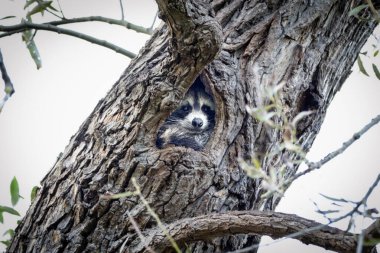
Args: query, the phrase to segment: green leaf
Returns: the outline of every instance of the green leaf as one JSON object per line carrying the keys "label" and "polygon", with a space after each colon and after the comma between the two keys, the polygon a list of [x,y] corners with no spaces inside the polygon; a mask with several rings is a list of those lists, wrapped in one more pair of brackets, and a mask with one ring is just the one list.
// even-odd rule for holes
{"label": "green leaf", "polygon": [[1,211],[0,214],[0,223],[4,223],[3,213]]}
{"label": "green leaf", "polygon": [[256,168],[257,164],[252,165],[247,163],[247,162],[242,159],[238,159],[239,164],[240,166],[245,172],[249,177],[256,179],[264,178],[266,177],[266,173],[263,171],[261,167],[257,167]]}
{"label": "green leaf", "polygon": [[368,4],[362,4],[364,5],[360,5],[356,7],[349,12],[349,16],[357,16],[360,11],[368,7]]}
{"label": "green leaf", "polygon": [[373,55],[375,57],[378,55],[379,51],[380,50],[376,50]]}
{"label": "green leaf", "polygon": [[7,246],[5,247],[9,247],[11,242],[9,241],[11,240],[8,240],[4,241],[0,241],[2,243],[5,245]]}
{"label": "green leaf", "polygon": [[14,88],[11,86],[6,86],[4,90],[6,94],[11,95],[14,93]]}
{"label": "green leaf", "polygon": [[372,64],[373,70],[377,78],[380,80],[380,74],[379,70],[375,64]]}
{"label": "green leaf", "polygon": [[27,1],[26,2],[26,3],[24,7],[24,9],[25,9],[38,0],[29,0]]}
{"label": "green leaf", "polygon": [[13,215],[20,216],[20,214],[14,209],[10,207],[4,206],[0,206],[0,213],[1,213],[5,212]]}
{"label": "green leaf", "polygon": [[0,20],[11,19],[9,18],[14,18],[17,16],[5,16],[7,17],[0,18]]}
{"label": "green leaf", "polygon": [[38,2],[38,5],[34,7],[31,11],[27,13],[27,16],[31,16],[38,13],[41,13],[42,16],[48,7],[49,8],[52,3],[52,1],[45,1],[47,2],[43,1],[45,2]]}
{"label": "green leaf", "polygon": [[38,69],[42,67],[42,64],[40,55],[36,45],[33,39],[33,37],[32,30],[25,30],[22,35],[22,38],[24,42],[25,42],[30,54],[36,65]]}
{"label": "green leaf", "polygon": [[8,234],[12,237],[11,238],[14,236],[15,232],[13,229],[9,229],[3,234],[4,236]]}
{"label": "green leaf", "polygon": [[31,202],[33,202],[35,200],[37,193],[40,188],[38,186],[34,186],[31,191],[30,198],[31,198]]}
{"label": "green leaf", "polygon": [[360,71],[367,76],[369,76],[367,72],[364,67],[363,63],[360,57],[361,56],[358,56],[358,60],[357,58],[359,69]]}
{"label": "green leaf", "polygon": [[380,238],[372,238],[364,241],[364,246],[374,246],[380,243]]}
{"label": "green leaf", "polygon": [[19,194],[19,185],[17,180],[16,177],[14,177],[11,182],[10,186],[11,202],[14,207],[17,203],[18,203],[20,195]]}
{"label": "green leaf", "polygon": [[59,11],[50,4],[47,8],[57,12]]}

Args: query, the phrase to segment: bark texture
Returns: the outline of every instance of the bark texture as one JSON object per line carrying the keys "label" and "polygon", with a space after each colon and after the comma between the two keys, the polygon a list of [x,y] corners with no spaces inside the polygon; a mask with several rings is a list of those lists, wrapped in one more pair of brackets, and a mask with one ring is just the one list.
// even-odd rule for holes
{"label": "bark texture", "polygon": [[[375,27],[370,23],[361,23],[348,15],[351,5],[356,6],[361,1],[320,0],[316,1],[286,0],[219,0],[215,1],[193,0],[157,0],[161,16],[166,23],[157,30],[104,99],[100,101],[92,113],[73,137],[60,158],[42,182],[42,188],[19,227],[8,252],[117,252],[124,242],[126,252],[140,252],[144,250],[127,214],[132,215],[142,231],[156,228],[156,223],[137,196],[114,200],[100,199],[100,194],[133,191],[132,177],[136,178],[144,196],[164,222],[170,223],[179,219],[232,210],[273,210],[280,198],[261,199],[262,187],[260,183],[247,177],[237,163],[237,157],[248,157],[251,153],[266,154],[283,138],[281,130],[269,129],[249,116],[245,109],[246,105],[257,106],[261,100],[259,89],[285,81],[281,98],[290,119],[304,110],[316,110],[315,114],[303,120],[298,130],[300,140],[305,150],[309,149],[318,132],[328,106],[350,72],[351,67],[360,49]],[[213,135],[202,152],[180,147],[172,147],[160,150],[155,147],[156,134],[162,122],[177,105],[194,80],[202,72],[203,79],[213,94],[216,102],[216,125]],[[258,241],[255,236],[229,236],[191,244],[188,248],[193,252],[217,252],[238,249]],[[282,160],[278,156],[276,160],[262,159],[265,168]],[[296,167],[287,169],[286,178],[295,174]]]}

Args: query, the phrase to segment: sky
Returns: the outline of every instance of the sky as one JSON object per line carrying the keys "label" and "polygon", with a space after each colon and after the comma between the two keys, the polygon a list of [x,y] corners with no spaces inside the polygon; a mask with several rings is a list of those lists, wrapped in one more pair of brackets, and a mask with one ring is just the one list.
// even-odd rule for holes
{"label": "sky", "polygon": [[[15,175],[19,181],[21,194],[25,199],[20,201],[16,208],[24,215],[30,203],[30,189],[39,183],[46,173],[50,170],[59,154],[69,142],[70,137],[76,133],[82,123],[100,100],[118,79],[131,60],[126,57],[106,49],[75,38],[50,32],[39,31],[35,38],[42,60],[42,68],[37,70],[22,40],[20,34],[0,39],[0,45],[6,66],[15,88],[16,92],[7,103],[0,115],[0,205],[10,205],[9,190],[9,183]],[[380,126],[375,126],[344,153],[319,170],[301,178],[292,185],[279,205],[277,211],[295,214],[324,223],[326,218],[316,212],[316,203],[320,209],[331,209],[331,203],[324,198],[320,194],[357,201],[361,199],[380,171],[380,158],[378,146],[380,142]],[[365,77],[354,65],[353,72],[336,96],[328,110],[325,121],[307,158],[312,161],[317,161],[340,146],[380,112],[380,81],[373,77]],[[106,24],[91,23],[70,25],[66,27],[109,41],[137,54],[149,36]],[[102,0],[61,0],[61,5],[67,18],[96,15],[117,18],[121,17],[118,0],[108,0],[106,5]],[[153,0],[125,0],[125,20],[147,27],[152,24],[157,8]],[[261,248],[259,253],[286,252],[301,252],[316,253],[329,252],[317,247],[304,245],[295,240],[285,241]],[[0,17],[12,15],[22,17],[24,1],[16,0],[0,0]],[[3,232],[15,226],[16,218],[5,215],[5,224],[0,224],[0,240]],[[378,186],[368,203],[370,207],[380,208],[380,191]],[[368,221],[358,220],[357,231],[368,225]],[[14,24],[19,19],[1,20],[0,24]],[[371,45],[376,40],[372,39],[363,51],[373,52]],[[368,70],[372,59],[364,59]],[[337,226],[344,229],[347,222],[340,222]],[[46,13],[43,20],[53,18]],[[0,86],[0,97],[4,95]],[[380,67],[380,60],[375,61]],[[342,209],[347,212],[348,206]],[[271,241],[265,238],[264,243]],[[0,251],[5,249],[0,245]]]}

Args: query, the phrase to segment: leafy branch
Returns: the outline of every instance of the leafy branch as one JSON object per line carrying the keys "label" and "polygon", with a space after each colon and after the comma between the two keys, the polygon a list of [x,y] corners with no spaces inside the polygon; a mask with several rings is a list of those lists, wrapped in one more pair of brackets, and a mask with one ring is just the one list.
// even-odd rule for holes
{"label": "leafy branch", "polygon": [[[341,252],[353,252],[356,248],[364,246],[364,248],[369,249],[375,245],[371,242],[379,240],[375,224],[379,223],[378,217],[374,223],[362,232],[363,238],[363,244],[360,243],[358,234],[353,234],[345,230],[341,230],[330,226],[330,225],[353,215],[357,213],[361,214],[360,208],[366,207],[367,200],[380,181],[380,173],[376,179],[362,199],[356,203],[352,210],[337,218],[329,220],[328,224],[323,224],[294,215],[276,212],[266,212],[254,210],[248,211],[233,211],[220,214],[216,213],[181,219],[169,224],[163,224],[150,206],[146,199],[142,195],[140,188],[133,177],[131,180],[136,189],[135,191],[111,195],[103,195],[102,199],[117,199],[134,196],[138,196],[148,211],[157,222],[159,229],[155,228],[140,230],[137,223],[129,212],[127,214],[141,241],[128,249],[131,252],[140,252],[141,248],[145,248],[145,252],[164,252],[174,248],[177,253],[181,252],[179,245],[183,246],[192,242],[208,240],[228,235],[245,234],[267,235],[275,239],[280,238],[265,246],[271,245],[287,238],[294,238],[302,242],[309,243],[331,250]],[[251,252],[260,246],[256,244],[246,248],[235,251],[233,253]],[[341,202],[346,200],[332,199],[336,202]],[[123,244],[119,252],[123,252],[124,248]]]}
{"label": "leafy branch", "polygon": [[366,125],[359,131],[353,135],[350,139],[343,143],[341,147],[325,156],[324,158],[317,162],[308,162],[306,161],[307,166],[308,164],[308,169],[302,172],[300,172],[295,175],[290,179],[285,182],[288,186],[292,182],[300,177],[313,171],[319,169],[325,164],[330,161],[334,158],[341,154],[350,146],[362,136],[369,130],[380,122],[380,115],[378,115],[374,118]]}
{"label": "leafy branch", "polygon": [[[366,4],[362,4],[352,9],[349,13],[350,16],[353,16],[362,21],[369,21],[374,20],[378,23],[380,23],[380,15],[378,11],[375,7],[372,0],[366,0]],[[357,61],[360,72],[369,77],[370,76],[367,71],[359,54],[357,60]],[[380,80],[380,71],[376,64],[372,63],[372,68],[376,78]],[[373,45],[374,50],[373,57],[377,57],[379,53],[379,50],[377,45]],[[361,54],[368,57],[366,52],[362,52],[364,53],[359,53]],[[360,17],[359,13],[364,13]],[[363,16],[367,14],[368,18]],[[376,37],[377,41],[379,40]]]}
{"label": "leafy branch", "polygon": [[[361,213],[360,208],[365,207],[369,197],[380,181],[380,173],[376,179],[362,199],[358,201],[353,209],[345,214],[335,219],[330,220],[327,224],[322,224],[294,215],[275,212],[249,211],[233,211],[221,214],[211,214],[199,216],[191,218],[185,218],[166,225],[166,232],[155,229],[149,229],[141,232],[149,236],[140,235],[147,240],[141,241],[147,249],[147,247],[162,252],[171,248],[169,236],[182,245],[186,243],[205,240],[235,234],[248,234],[267,235],[273,238],[280,238],[271,243],[263,246],[271,245],[285,239],[292,238],[327,249],[340,252],[353,252],[360,247],[360,253],[363,245],[367,249],[373,248],[374,244],[369,242],[379,240],[375,224],[379,224],[379,218],[376,218],[375,222],[361,233],[364,235],[364,244],[360,244],[357,234],[353,234],[346,231],[331,227],[330,225],[346,218],[351,217],[356,213]],[[259,247],[259,243],[233,252],[236,253],[251,252]],[[131,252],[135,250],[130,248]]]}
{"label": "leafy branch", "polygon": [[[309,116],[312,112],[302,112],[297,115],[290,121],[287,117],[281,102],[279,92],[284,84],[268,88],[265,92],[261,91],[262,104],[255,108],[247,107],[247,112],[253,116],[258,121],[263,123],[273,129],[279,129],[283,134],[283,142],[279,144],[274,150],[265,155],[265,159],[277,156],[281,157],[280,151],[286,150],[299,160],[291,159],[287,157],[283,158],[278,158],[280,162],[280,166],[270,164],[268,172],[264,170],[260,160],[254,156],[249,163],[240,159],[239,164],[249,177],[256,179],[261,179],[263,187],[267,192],[261,197],[265,198],[275,193],[281,196],[286,188],[296,179],[310,172],[320,168],[326,163],[345,151],[351,145],[374,126],[380,122],[380,114],[373,119],[350,139],[343,144],[342,147],[330,153],[318,162],[311,163],[306,160],[302,147],[298,145],[298,141],[296,133],[297,123],[301,118]],[[377,219],[374,224],[380,219],[371,215],[378,212],[374,209],[367,209],[367,200],[369,196],[380,181],[380,173],[375,181],[361,201],[357,202],[328,198],[336,202],[347,202],[355,205],[351,211],[335,219],[329,219],[328,224],[322,224],[303,229],[292,234],[286,236],[286,238],[299,238],[306,234],[323,229],[332,224],[346,218],[350,217],[348,231],[355,222],[353,216],[357,214],[368,218]],[[361,252],[364,245],[374,246],[373,242],[379,242],[379,236],[368,236],[368,230],[364,230],[361,234],[357,236],[358,240],[354,242],[357,252]],[[309,168],[286,180],[284,178],[284,172],[287,166],[291,166],[305,161]],[[250,252],[260,246],[258,244],[247,248],[235,251],[234,253]],[[320,213],[326,214],[339,212],[337,209],[330,211],[320,211]],[[372,237],[372,243],[367,239]],[[353,252],[354,248],[346,252]]]}
{"label": "leafy branch", "polygon": [[[273,158],[282,160],[279,167],[272,163],[267,171],[263,170],[262,162],[253,154],[250,163],[239,158],[239,166],[246,172],[248,176],[254,179],[261,179],[263,187],[266,191],[261,197],[266,199],[276,193],[282,196],[286,188],[285,179],[286,170],[288,166],[293,166],[293,164],[298,164],[305,160],[306,153],[304,152],[303,148],[299,143],[297,136],[297,125],[303,118],[308,117],[315,112],[311,111],[304,111],[297,114],[293,119],[289,119],[286,112],[286,109],[281,100],[280,95],[281,97],[280,91],[285,86],[285,81],[276,86],[274,85],[263,88],[259,92],[262,100],[258,106],[253,108],[249,106],[246,107],[247,112],[258,121],[273,129],[277,129],[281,131],[282,135],[282,139],[279,143],[275,145],[273,151],[266,153],[264,159],[269,160]],[[285,150],[289,153],[289,157],[284,159],[280,158]],[[289,158],[295,157],[294,159]]]}
{"label": "leafy branch", "polygon": [[147,28],[140,26],[124,20],[120,20],[109,18],[98,16],[90,16],[88,17],[84,17],[69,19],[65,19],[57,21],[55,21],[44,23],[46,24],[50,24],[55,26],[67,24],[86,22],[90,22],[94,21],[107,23],[109,24],[118,25],[135,31],[139,33],[143,33],[148,35],[152,35],[152,31],[153,31],[151,27]]}
{"label": "leafy branch", "polygon": [[[321,224],[310,226],[306,228],[302,228],[297,231],[293,233],[281,236],[282,238],[275,240],[275,241],[265,245],[261,245],[257,244],[243,249],[234,251],[233,253],[241,253],[250,252],[256,249],[260,246],[268,246],[286,239],[292,238],[297,239],[301,241],[304,236],[310,235],[315,239],[315,231],[327,231],[330,229],[330,225],[347,218],[350,217],[352,218],[355,214],[363,214],[359,209],[363,207],[366,208],[368,198],[376,187],[380,181],[380,173],[377,177],[364,196],[360,201],[356,202],[354,208],[345,214],[337,218],[329,220],[328,224]],[[362,252],[362,244],[356,239],[359,235],[355,235],[352,242],[347,242],[346,240],[350,241],[352,239],[348,238],[353,234],[347,233],[348,228],[344,234],[344,236],[334,240],[336,242],[340,241],[344,243],[348,243],[347,245],[350,245],[351,249],[346,251],[342,249],[333,249],[334,251],[343,252],[354,252],[356,248],[358,252]],[[379,241],[380,237],[376,234],[378,230],[374,229],[379,222],[379,218],[377,217],[373,224],[363,231],[360,235],[365,235],[365,239],[369,242],[369,240],[374,238]],[[326,248],[327,245],[312,244]],[[376,244],[367,244],[368,247],[372,247]],[[302,222],[303,218],[297,217]],[[328,240],[322,240],[324,244]],[[349,226],[352,224],[350,221]],[[267,234],[260,234],[263,235],[269,235]],[[338,199],[333,199],[336,201]],[[341,239],[344,238],[344,241]]]}
{"label": "leafy branch", "polygon": [[[260,160],[253,156],[250,162],[239,159],[239,164],[249,177],[256,179],[262,179],[263,188],[268,191],[261,197],[265,198],[276,192],[281,196],[286,188],[289,187],[292,182],[300,177],[320,168],[325,164],[344,152],[350,146],[374,126],[380,122],[380,114],[374,118],[359,131],[353,135],[350,139],[343,143],[340,148],[328,154],[318,162],[310,162],[305,158],[305,154],[301,146],[298,145],[298,141],[296,133],[297,124],[302,118],[307,117],[314,112],[308,111],[302,112],[297,115],[290,121],[287,117],[282,106],[279,92],[284,84],[281,84],[277,86],[266,88],[266,90],[261,92],[261,97],[272,102],[269,104],[263,104],[255,108],[247,107],[247,112],[260,122],[261,122],[272,128],[282,130],[283,134],[283,142],[276,147],[275,151],[266,155],[266,157],[274,157],[284,150],[291,152],[298,160],[287,159],[283,160],[280,167],[271,166],[268,172],[264,171]],[[299,164],[304,161],[308,167],[305,171],[298,173],[286,180],[284,178],[284,172],[287,166],[294,164]],[[280,124],[275,122],[274,117],[278,117],[284,123]]]}
{"label": "leafy branch", "polygon": [[[101,22],[110,24],[117,25],[133,30],[139,33],[143,33],[148,35],[152,35],[152,27],[147,28],[140,26],[124,20],[120,20],[98,16],[90,16],[88,17],[83,17],[68,19],[65,18],[61,20],[53,21],[40,24],[41,25],[48,25],[55,26],[71,24],[75,23],[92,22]],[[10,26],[0,26],[0,31],[5,32],[2,34],[0,34],[0,38],[9,36],[18,33],[22,32],[30,27],[25,26],[24,22],[19,24]]]}
{"label": "leafy branch", "polygon": [[[17,179],[14,177],[11,182],[10,187],[11,202],[13,207],[16,205],[21,197],[19,194],[19,185]],[[6,213],[17,216],[20,216],[19,212],[14,209],[14,208],[6,206],[0,206],[0,223],[4,223],[4,218],[3,214]],[[14,234],[14,230],[13,229],[9,229],[2,235],[4,236],[9,235],[11,239],[0,241],[0,242],[8,247],[12,238]]]}
{"label": "leafy branch", "polygon": [[[153,26],[146,28],[129,22],[124,20],[124,15],[122,15],[122,20],[120,20],[98,16],[83,17],[68,19],[64,17],[63,12],[58,1],[60,11],[52,6],[52,1],[38,0],[27,0],[24,9],[31,9],[27,12],[25,20],[24,18],[20,24],[8,26],[0,26],[0,38],[12,35],[18,33],[23,33],[23,38],[29,50],[31,55],[37,66],[37,68],[41,68],[41,61],[37,47],[34,42],[35,31],[42,30],[50,31],[71,36],[105,47],[130,58],[135,58],[135,54],[127,50],[106,41],[98,39],[94,37],[68,29],[57,27],[61,25],[86,22],[102,22],[117,25],[142,33],[150,35],[152,34]],[[39,13],[42,15],[46,11],[62,20],[53,21],[39,24],[32,22],[32,16]],[[123,10],[122,1],[120,1],[122,14]],[[58,11],[62,16],[57,15]]]}
{"label": "leafy branch", "polygon": [[[30,29],[41,30],[45,30],[55,32],[60,34],[64,34],[85,40],[92,43],[108,48],[116,52],[126,56],[133,59],[136,55],[133,53],[127,50],[108,42],[104,40],[101,40],[91,36],[71,30],[63,28],[58,27],[54,25],[48,23],[44,24],[38,24],[27,21],[25,21],[17,25],[9,26],[0,26],[0,31],[11,33],[18,33],[23,32]],[[0,34],[0,38],[8,34],[5,34]]]}

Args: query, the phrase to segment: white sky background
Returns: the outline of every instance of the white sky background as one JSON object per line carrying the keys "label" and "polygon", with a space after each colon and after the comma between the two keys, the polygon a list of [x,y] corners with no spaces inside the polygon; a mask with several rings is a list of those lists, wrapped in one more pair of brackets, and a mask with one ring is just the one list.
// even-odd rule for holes
{"label": "white sky background", "polygon": [[[69,140],[100,100],[117,80],[129,63],[129,59],[108,49],[71,37],[50,32],[39,31],[35,39],[41,55],[43,67],[38,72],[19,34],[0,39],[0,45],[7,69],[17,92],[6,104],[0,115],[0,205],[10,205],[9,184],[14,175],[20,183],[21,195],[25,197],[15,208],[24,214],[30,202],[29,197],[31,188],[38,184],[53,165],[59,153],[63,151]],[[319,193],[340,198],[360,200],[380,171],[379,145],[380,141],[380,126],[376,126],[343,154],[326,165],[319,171],[303,177],[293,184],[278,207],[277,211],[292,213],[321,222],[325,221],[323,217],[315,213],[314,200],[323,209],[330,208],[329,202],[322,198]],[[321,130],[308,157],[312,161],[316,161],[337,148],[355,132],[359,130],[380,112],[380,81],[361,75],[355,66],[353,73],[338,94],[331,105]],[[114,26],[98,23],[89,23],[65,26],[111,42],[136,53],[143,45],[148,36]],[[117,18],[121,17],[118,0],[103,1],[99,0],[60,0],[65,14],[68,18],[95,15]],[[126,20],[147,27],[151,26],[156,10],[156,5],[153,0],[125,0]],[[293,239],[260,249],[260,253],[283,252],[328,252],[320,248],[303,245]],[[0,18],[9,15],[22,15],[22,7],[26,1],[16,0],[0,0]],[[15,219],[5,213],[5,225],[0,224],[0,237],[6,229],[15,227]],[[380,208],[380,191],[379,186],[369,201],[369,206]],[[0,21],[0,24],[14,24],[17,19]],[[3,96],[3,84],[1,80],[0,85],[0,95]],[[343,223],[339,223],[340,228],[345,228]],[[45,18],[50,18],[49,14],[45,14]],[[372,51],[370,45],[367,50]]]}

